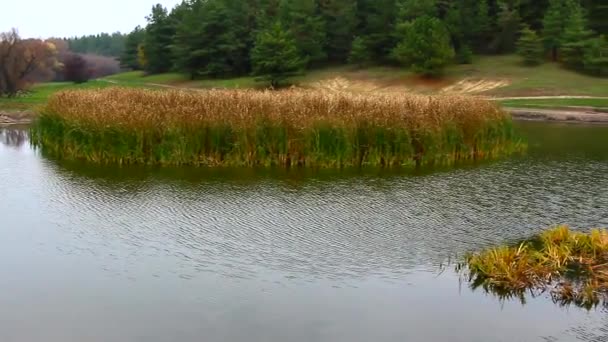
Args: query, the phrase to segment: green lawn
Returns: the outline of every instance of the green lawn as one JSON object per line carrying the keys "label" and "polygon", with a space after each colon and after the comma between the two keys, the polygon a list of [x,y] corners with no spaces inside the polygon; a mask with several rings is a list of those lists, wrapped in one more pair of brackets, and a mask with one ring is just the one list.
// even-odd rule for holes
{"label": "green lawn", "polygon": [[76,84],[68,82],[57,82],[43,83],[35,85],[29,90],[28,94],[14,98],[0,98],[0,109],[23,110],[30,109],[38,105],[45,103],[49,96],[58,91],[69,89],[96,89],[105,88],[113,84],[103,81],[95,80],[80,84]]}
{"label": "green lawn", "polygon": [[146,76],[142,71],[133,71],[118,74],[106,77],[105,79],[118,82],[152,83],[165,84],[180,83],[187,82],[189,78],[185,75],[177,73],[168,73],[153,75]]}

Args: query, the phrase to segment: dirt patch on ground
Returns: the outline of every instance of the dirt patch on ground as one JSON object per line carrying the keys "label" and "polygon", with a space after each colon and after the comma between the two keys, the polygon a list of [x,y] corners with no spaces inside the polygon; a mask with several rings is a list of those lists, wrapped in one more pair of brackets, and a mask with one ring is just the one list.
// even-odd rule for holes
{"label": "dirt patch on ground", "polygon": [[27,124],[31,123],[35,115],[32,111],[25,110],[23,111],[0,111],[0,126],[12,125],[23,124]]}
{"label": "dirt patch on ground", "polygon": [[469,94],[477,94],[504,87],[509,85],[511,83],[507,80],[500,80],[478,79],[474,79],[468,78],[460,81],[449,86],[443,88],[440,92],[446,93]]}
{"label": "dirt patch on ground", "polygon": [[348,79],[344,77],[336,77],[336,78],[317,81],[306,85],[308,87],[320,90],[336,92],[352,92],[356,93],[379,92],[407,92],[411,90],[403,85],[393,85],[382,82],[378,82],[365,80],[358,80]]}
{"label": "dirt patch on ground", "polygon": [[451,94],[478,94],[509,85],[508,80],[466,79],[454,83],[444,80],[423,78],[419,77],[411,77],[395,79],[378,80],[358,78],[354,79],[340,76],[334,78],[317,81],[305,85],[305,87],[327,91],[346,92],[362,93],[371,92],[393,93],[396,92],[440,93]]}

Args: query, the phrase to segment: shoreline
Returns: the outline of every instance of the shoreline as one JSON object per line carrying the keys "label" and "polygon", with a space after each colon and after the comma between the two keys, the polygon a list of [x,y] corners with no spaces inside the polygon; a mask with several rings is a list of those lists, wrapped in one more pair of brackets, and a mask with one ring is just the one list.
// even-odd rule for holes
{"label": "shoreline", "polygon": [[577,123],[594,124],[608,124],[608,113],[598,112],[591,110],[567,110],[549,109],[527,108],[505,108],[512,116],[516,120],[542,121],[551,122]]}
{"label": "shoreline", "polygon": [[30,124],[33,120],[35,113],[31,111],[27,110],[20,110],[22,111],[17,110],[13,111],[7,110],[0,110],[0,127],[14,125],[19,125]]}

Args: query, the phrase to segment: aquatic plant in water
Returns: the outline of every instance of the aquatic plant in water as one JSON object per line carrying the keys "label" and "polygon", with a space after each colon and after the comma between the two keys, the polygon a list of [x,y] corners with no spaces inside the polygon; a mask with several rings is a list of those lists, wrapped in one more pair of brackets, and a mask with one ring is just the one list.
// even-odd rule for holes
{"label": "aquatic plant in water", "polygon": [[595,229],[587,233],[572,231],[568,226],[560,226],[549,230],[517,245],[496,247],[481,252],[468,255],[465,263],[458,267],[466,275],[473,289],[480,287],[503,298],[517,297],[524,300],[524,295],[528,292],[534,295],[549,292],[555,302],[565,305],[572,304],[587,308],[591,308],[601,303],[608,304],[608,231],[603,229]]}
{"label": "aquatic plant in water", "polygon": [[137,89],[111,88],[112,89],[67,91],[52,96],[41,112],[32,129],[33,143],[47,153],[60,158],[86,160],[99,163],[228,166],[281,166],[346,167],[357,166],[406,167],[434,164],[449,164],[464,160],[492,158],[522,150],[525,146],[515,136],[510,116],[490,101],[466,96],[439,96],[332,93],[302,90],[270,91],[238,90],[184,91],[160,91]]}

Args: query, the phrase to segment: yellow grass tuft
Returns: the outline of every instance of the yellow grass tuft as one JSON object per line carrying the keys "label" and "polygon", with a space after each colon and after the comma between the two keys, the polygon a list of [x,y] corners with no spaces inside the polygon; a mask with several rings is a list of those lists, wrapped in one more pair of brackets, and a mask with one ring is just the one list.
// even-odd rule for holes
{"label": "yellow grass tuft", "polygon": [[550,289],[553,299],[557,302],[564,304],[573,303],[590,309],[601,302],[608,303],[608,231],[604,229],[595,229],[587,233],[573,231],[567,226],[558,226],[518,245],[493,248],[467,257],[466,270],[473,287],[480,287],[505,297],[520,296],[526,291],[541,292]]}

